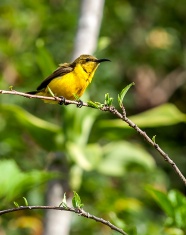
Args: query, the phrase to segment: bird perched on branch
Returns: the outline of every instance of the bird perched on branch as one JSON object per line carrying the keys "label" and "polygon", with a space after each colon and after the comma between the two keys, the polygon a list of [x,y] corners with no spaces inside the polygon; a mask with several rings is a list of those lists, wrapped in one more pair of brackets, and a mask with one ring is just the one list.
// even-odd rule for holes
{"label": "bird perched on branch", "polygon": [[[101,62],[110,61],[109,59],[97,59],[96,57],[89,55],[81,55],[81,56],[77,58],[74,62],[70,63],[68,63],[60,64],[58,68],[49,76],[38,86],[36,91],[26,92],[29,94],[35,94],[43,96],[53,96],[62,97],[65,99],[74,100],[78,100],[82,96],[85,91],[87,87],[91,82],[93,78],[95,72]],[[57,103],[59,102],[55,101],[44,100],[44,102],[49,103]]]}

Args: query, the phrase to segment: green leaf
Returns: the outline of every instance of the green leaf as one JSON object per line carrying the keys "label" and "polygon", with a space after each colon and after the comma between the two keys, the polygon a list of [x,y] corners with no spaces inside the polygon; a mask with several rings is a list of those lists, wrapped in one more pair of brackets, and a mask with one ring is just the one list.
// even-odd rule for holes
{"label": "green leaf", "polygon": [[181,229],[173,227],[169,227],[165,229],[166,233],[165,235],[185,235],[185,232]]}
{"label": "green leaf", "polygon": [[79,147],[86,144],[89,138],[90,134],[92,130],[92,126],[94,123],[99,113],[97,110],[88,108],[77,109],[77,108],[71,105],[63,112],[63,123],[64,123],[62,131],[63,135],[65,134],[65,139],[72,142],[77,144]]}
{"label": "green leaf", "polygon": [[5,201],[5,203],[14,200],[14,198],[21,197],[22,195],[33,187],[37,185],[39,185],[47,181],[48,180],[58,176],[57,174],[51,173],[46,172],[37,170],[33,170],[29,172],[22,172],[19,168],[14,160],[1,160],[0,163],[0,173],[1,171],[0,178],[0,183],[1,187],[0,194],[0,199]]}
{"label": "green leaf", "polygon": [[155,134],[152,138],[152,140],[155,144],[155,140],[156,136]]}
{"label": "green leaf", "polygon": [[62,202],[66,205],[67,205],[66,197],[66,193],[65,192],[63,198]]}
{"label": "green leaf", "polygon": [[79,102],[80,98],[77,94],[73,94],[74,97],[77,102],[78,100]]}
{"label": "green leaf", "polygon": [[13,86],[9,86],[9,90],[12,91],[13,90]]}
{"label": "green leaf", "polygon": [[52,91],[48,85],[47,88],[49,92],[52,97],[55,97],[54,93]]}
{"label": "green leaf", "polygon": [[56,64],[54,62],[53,58],[47,49],[46,49],[44,41],[40,38],[36,40],[36,44],[38,51],[38,52],[35,56],[36,59],[41,71],[42,71],[43,76],[46,77],[56,69]]}
{"label": "green leaf", "polygon": [[[60,140],[62,144],[63,138],[62,131],[61,127],[55,124],[48,122],[33,115],[28,112],[22,108],[18,106],[14,105],[9,105],[5,104],[7,105],[0,105],[1,113],[9,124],[9,131],[13,131],[19,127],[20,132],[21,131],[25,131],[31,135],[37,143],[43,147],[45,149],[50,151],[55,149],[55,151],[58,144],[55,139]],[[51,141],[46,141],[46,139],[50,140]],[[45,138],[42,137],[44,136]]]}
{"label": "green leaf", "polygon": [[18,203],[14,201],[14,205],[18,208],[20,207]]}
{"label": "green leaf", "polygon": [[123,100],[126,94],[130,88],[132,86],[136,84],[134,82],[128,85],[122,90],[120,94],[118,94],[118,102],[120,106],[121,107],[123,103]]}
{"label": "green leaf", "polygon": [[81,145],[71,142],[68,142],[66,145],[70,158],[81,168],[84,170],[89,171],[95,169],[95,168],[99,163],[101,158],[102,152],[101,148],[100,148],[99,144],[89,144],[85,146],[82,147]]}
{"label": "green leaf", "polygon": [[70,181],[69,183],[72,189],[73,188],[74,190],[78,190],[80,188],[82,181],[83,173],[83,169],[79,166],[76,164],[75,164],[71,167],[70,172]]}
{"label": "green leaf", "polygon": [[59,206],[59,207],[63,206],[61,207],[68,208],[66,198],[66,193],[64,193],[63,199]]}
{"label": "green leaf", "polygon": [[104,104],[108,106],[111,106],[113,101],[113,99],[114,98],[110,97],[109,93],[106,93],[105,96],[105,100]]}
{"label": "green leaf", "polygon": [[168,216],[173,218],[174,216],[174,209],[171,202],[170,201],[167,194],[150,186],[147,186],[146,189],[148,193],[149,191],[149,193],[159,205],[161,208]]}
{"label": "green leaf", "polygon": [[26,206],[28,206],[28,202],[26,198],[24,196],[23,198]]}
{"label": "green leaf", "polygon": [[72,199],[72,204],[74,208],[82,208],[83,207],[83,203],[82,205],[80,197],[74,190],[74,195]]}
{"label": "green leaf", "polygon": [[181,228],[181,227],[185,227],[186,228],[185,224],[186,212],[186,200],[185,196],[178,191],[176,190],[170,190],[170,192],[168,194],[168,198],[174,209],[173,208],[174,213],[174,217],[173,218],[176,225]]}
{"label": "green leaf", "polygon": [[169,191],[171,192],[165,193],[160,191],[151,187],[152,186],[148,186],[146,189],[152,196],[162,209],[169,217],[167,220],[167,224],[170,226],[175,226],[179,228],[186,228],[185,226],[186,210],[186,201],[185,196],[180,193],[181,192],[174,190]]}
{"label": "green leaf", "polygon": [[77,164],[82,168],[85,170],[91,170],[92,168],[91,164],[88,160],[85,153],[83,148],[77,144],[70,142],[67,143],[67,148],[71,158]]}
{"label": "green leaf", "polygon": [[[182,113],[175,105],[167,103],[151,109],[149,110],[133,116],[129,116],[128,118],[141,128],[150,128],[162,126],[168,126],[180,123],[181,122],[186,122],[186,114]],[[115,119],[117,120],[108,120],[100,121],[99,124],[102,128],[116,128],[125,129],[132,128],[127,124],[119,119]]]}
{"label": "green leaf", "polygon": [[186,199],[184,195],[178,191],[176,190],[170,190],[170,192],[168,194],[169,200],[171,201],[175,208],[178,207],[182,206],[186,206]]}
{"label": "green leaf", "polygon": [[98,102],[88,101],[87,102],[88,106],[91,107],[98,109],[102,107],[100,106],[104,106],[102,104]]}
{"label": "green leaf", "polygon": [[155,167],[155,163],[153,159],[149,153],[143,148],[139,145],[125,141],[116,141],[118,142],[113,142],[106,145],[102,148],[103,154],[102,160],[100,162],[97,167],[97,170],[102,173],[107,175],[116,176],[122,176],[126,171],[129,164],[137,165],[143,169],[144,170],[150,170],[154,168]]}
{"label": "green leaf", "polygon": [[135,123],[141,127],[149,127],[166,126],[173,125],[182,122],[186,122],[186,115],[179,110],[175,105],[167,103],[168,104],[164,104],[152,109],[144,112],[135,116],[131,116],[131,120]]}

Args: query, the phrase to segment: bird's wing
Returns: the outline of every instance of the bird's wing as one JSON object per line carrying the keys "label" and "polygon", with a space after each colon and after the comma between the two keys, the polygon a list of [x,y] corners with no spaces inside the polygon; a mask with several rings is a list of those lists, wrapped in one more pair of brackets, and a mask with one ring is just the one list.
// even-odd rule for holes
{"label": "bird's wing", "polygon": [[37,88],[38,91],[44,89],[42,88],[46,88],[51,81],[56,78],[64,75],[71,72],[74,69],[73,66],[69,66],[72,64],[65,63],[63,64],[61,64],[60,67],[59,67],[50,75],[40,84]]}

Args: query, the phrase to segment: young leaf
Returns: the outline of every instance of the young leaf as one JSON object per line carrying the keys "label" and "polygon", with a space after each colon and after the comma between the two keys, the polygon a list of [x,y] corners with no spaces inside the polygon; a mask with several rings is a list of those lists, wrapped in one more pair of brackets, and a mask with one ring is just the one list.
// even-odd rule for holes
{"label": "young leaf", "polygon": [[59,206],[59,207],[63,206],[61,207],[68,208],[66,198],[66,193],[64,193],[63,199]]}
{"label": "young leaf", "polygon": [[103,107],[103,106],[104,105],[99,102],[88,101],[87,103],[89,107],[93,107],[94,108],[99,109]]}
{"label": "young leaf", "polygon": [[26,198],[24,196],[23,198],[26,206],[28,206],[28,202]]}
{"label": "young leaf", "polygon": [[18,208],[19,208],[19,204],[18,203],[14,201],[14,205]]}
{"label": "young leaf", "polygon": [[72,204],[74,208],[82,208],[83,207],[83,203],[82,205],[80,197],[74,190],[74,195],[72,199]]}
{"label": "young leaf", "polygon": [[122,90],[120,94],[118,94],[118,102],[121,108],[123,101],[123,100],[126,94],[130,88],[132,86],[136,84],[134,82],[128,85]]}
{"label": "young leaf", "polygon": [[79,101],[80,99],[80,97],[76,94],[74,93],[73,95],[76,101]]}
{"label": "young leaf", "polygon": [[13,90],[13,86],[9,86],[9,90],[12,91]]}
{"label": "young leaf", "polygon": [[156,136],[155,134],[152,138],[152,140],[155,144],[155,140]]}
{"label": "young leaf", "polygon": [[109,93],[106,93],[105,96],[105,100],[104,104],[108,106],[111,106],[113,101],[113,99],[114,98],[110,97]]}
{"label": "young leaf", "polygon": [[66,198],[66,194],[65,192],[63,198],[62,202],[65,204],[67,204]]}
{"label": "young leaf", "polygon": [[159,205],[161,208],[168,216],[173,218],[175,211],[174,213],[174,209],[173,206],[168,197],[168,194],[158,190],[150,186],[147,186],[146,189],[149,194],[150,192],[150,194]]}
{"label": "young leaf", "polygon": [[49,92],[52,97],[55,97],[54,93],[52,91],[49,87],[48,85],[47,88]]}

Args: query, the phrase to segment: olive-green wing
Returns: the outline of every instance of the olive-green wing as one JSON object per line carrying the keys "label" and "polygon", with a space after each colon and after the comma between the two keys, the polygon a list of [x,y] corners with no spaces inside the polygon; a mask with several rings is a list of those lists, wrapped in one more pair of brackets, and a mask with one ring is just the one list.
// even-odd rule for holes
{"label": "olive-green wing", "polygon": [[58,68],[49,76],[37,87],[37,91],[42,90],[42,89],[47,87],[48,85],[53,79],[71,72],[72,70],[73,72],[74,67],[69,64],[65,63],[64,65],[60,65],[60,67]]}

